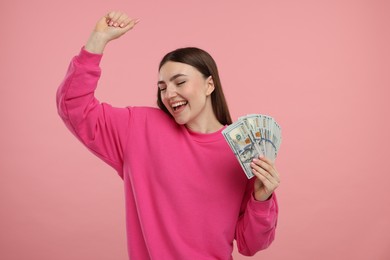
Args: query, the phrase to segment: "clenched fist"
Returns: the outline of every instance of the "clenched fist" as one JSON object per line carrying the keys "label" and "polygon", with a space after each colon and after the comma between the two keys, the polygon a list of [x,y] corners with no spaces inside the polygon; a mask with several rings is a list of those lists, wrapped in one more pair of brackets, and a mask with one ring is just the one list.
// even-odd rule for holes
{"label": "clenched fist", "polygon": [[130,18],[127,14],[120,12],[113,11],[100,18],[95,27],[85,47],[86,50],[93,53],[102,53],[107,43],[112,40],[116,39],[120,37],[134,27],[139,21],[139,19],[134,19]]}

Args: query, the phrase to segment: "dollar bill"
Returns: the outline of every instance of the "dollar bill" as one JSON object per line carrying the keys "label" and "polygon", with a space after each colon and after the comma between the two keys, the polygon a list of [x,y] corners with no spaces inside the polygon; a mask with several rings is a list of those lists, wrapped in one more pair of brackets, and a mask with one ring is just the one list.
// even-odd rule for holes
{"label": "dollar bill", "polygon": [[260,153],[259,154],[259,149],[256,144],[251,135],[250,131],[246,125],[244,121],[238,121],[225,128],[222,133],[233,152],[238,160],[248,179],[252,178],[254,176],[251,169],[250,164],[254,157],[258,157]]}
{"label": "dollar bill", "polygon": [[273,161],[276,159],[282,140],[282,133],[280,125],[271,116],[259,114],[250,114],[239,118],[235,123],[230,125],[222,131],[222,133],[239,162],[245,173],[248,178],[252,178],[254,176],[251,169],[250,164],[252,160],[260,155],[262,155]]}
{"label": "dollar bill", "polygon": [[273,140],[273,132],[274,120],[272,117],[265,115],[263,115],[264,120],[264,124],[265,130],[264,128],[265,134],[265,148],[267,152],[267,158],[271,159],[273,162],[276,158],[276,149],[275,145],[272,140]]}
{"label": "dollar bill", "polygon": [[259,148],[260,152],[259,150],[260,155],[266,156],[266,153],[264,143],[265,141],[264,136],[260,130],[260,123],[259,118],[257,114],[252,114],[244,117],[242,117],[238,120],[242,120],[250,131],[255,142]]}

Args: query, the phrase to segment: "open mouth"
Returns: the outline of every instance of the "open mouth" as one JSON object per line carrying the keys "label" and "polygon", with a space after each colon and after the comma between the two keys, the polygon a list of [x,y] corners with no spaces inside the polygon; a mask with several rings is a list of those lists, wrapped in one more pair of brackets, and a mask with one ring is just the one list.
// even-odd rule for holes
{"label": "open mouth", "polygon": [[171,105],[173,110],[176,111],[180,110],[181,108],[185,108],[183,107],[189,103],[186,101],[181,101],[179,102],[174,103]]}

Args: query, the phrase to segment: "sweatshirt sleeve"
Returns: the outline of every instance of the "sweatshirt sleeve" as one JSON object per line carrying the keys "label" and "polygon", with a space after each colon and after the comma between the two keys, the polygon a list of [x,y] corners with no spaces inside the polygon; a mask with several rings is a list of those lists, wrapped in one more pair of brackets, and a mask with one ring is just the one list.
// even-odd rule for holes
{"label": "sweatshirt sleeve", "polygon": [[277,225],[278,211],[278,206],[275,193],[274,192],[267,201],[256,201],[253,195],[253,181],[249,181],[246,195],[244,198],[242,206],[241,213],[236,229],[236,238],[238,250],[242,255],[251,256],[261,250],[265,249],[273,242],[275,235],[275,230]]}
{"label": "sweatshirt sleeve", "polygon": [[126,108],[114,108],[108,104],[101,103],[95,98],[94,93],[101,74],[101,70],[99,66],[102,56],[87,52],[83,47],[79,54],[72,59],[65,77],[57,91],[56,100],[58,112],[63,121],[68,128],[88,149],[115,169],[122,178],[123,153],[129,119],[130,110]]}

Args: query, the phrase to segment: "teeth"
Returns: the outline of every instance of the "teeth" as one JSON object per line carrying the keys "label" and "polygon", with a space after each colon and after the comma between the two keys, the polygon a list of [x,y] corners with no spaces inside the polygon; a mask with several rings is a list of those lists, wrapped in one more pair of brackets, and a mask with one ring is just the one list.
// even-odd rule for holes
{"label": "teeth", "polygon": [[182,102],[179,102],[172,104],[172,107],[175,108],[179,106],[184,105],[188,102],[184,101],[180,101]]}

